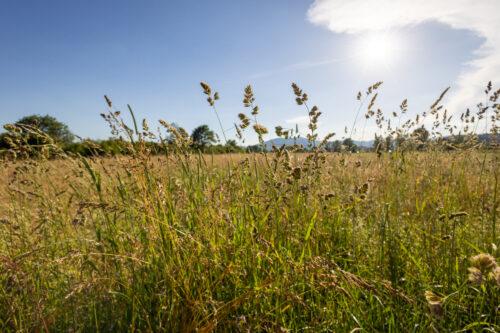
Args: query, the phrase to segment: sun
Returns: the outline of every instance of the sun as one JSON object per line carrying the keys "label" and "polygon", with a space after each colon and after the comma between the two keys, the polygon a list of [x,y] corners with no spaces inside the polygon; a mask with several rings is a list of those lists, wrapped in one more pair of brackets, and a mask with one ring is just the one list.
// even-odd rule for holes
{"label": "sun", "polygon": [[397,35],[385,32],[378,32],[374,33],[370,33],[361,37],[358,41],[356,53],[362,65],[366,69],[375,70],[381,67],[386,68],[393,68],[399,59],[401,42],[396,36]]}

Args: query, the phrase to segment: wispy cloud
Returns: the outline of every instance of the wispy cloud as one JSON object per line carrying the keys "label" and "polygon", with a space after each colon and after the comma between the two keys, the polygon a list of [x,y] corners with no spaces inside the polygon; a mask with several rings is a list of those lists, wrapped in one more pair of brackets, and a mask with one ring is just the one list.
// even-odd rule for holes
{"label": "wispy cloud", "polygon": [[328,65],[341,62],[348,60],[347,58],[343,59],[338,58],[329,59],[320,61],[306,61],[293,64],[276,69],[275,70],[265,71],[251,75],[249,79],[256,79],[263,78],[275,75],[289,72],[294,71],[301,70]]}
{"label": "wispy cloud", "polygon": [[324,26],[336,33],[343,33],[354,34],[377,30],[384,30],[414,25],[427,21],[436,21],[456,29],[464,29],[472,31],[485,40],[479,49],[474,52],[475,59],[469,63],[465,64],[462,71],[457,79],[456,86],[448,104],[451,111],[460,110],[481,100],[485,84],[491,79],[498,87],[500,75],[500,0],[384,0],[316,0],[309,9],[308,16],[310,21],[316,24]]}

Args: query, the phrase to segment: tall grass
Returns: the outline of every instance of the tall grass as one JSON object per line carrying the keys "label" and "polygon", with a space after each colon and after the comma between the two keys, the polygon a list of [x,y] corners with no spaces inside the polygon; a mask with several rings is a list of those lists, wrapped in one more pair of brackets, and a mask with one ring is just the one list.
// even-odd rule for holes
{"label": "tall grass", "polygon": [[[497,228],[499,155],[497,150],[483,150],[472,134],[462,141],[440,140],[433,128],[426,151],[418,151],[420,138],[409,131],[422,125],[418,120],[393,130],[379,110],[373,111],[378,84],[369,88],[367,118],[373,117],[386,133],[405,138],[394,152],[326,154],[323,147],[332,135],[316,145],[319,108],[307,106],[308,97],[296,84],[293,88],[298,104],[308,107],[311,150],[303,154],[282,147],[260,154],[213,156],[189,152],[189,138],[183,130],[161,122],[170,135],[169,154],[157,157],[148,150],[147,140],[166,142],[165,135],[150,133],[148,124],[128,126],[106,97],[110,111],[104,117],[115,134],[127,138],[130,156],[89,159],[71,155],[58,159],[24,159],[2,162],[0,174],[5,181],[0,187],[0,331],[200,331],[371,331],[498,331],[500,327],[498,312],[500,276]],[[245,91],[245,106],[251,108],[254,121],[242,113],[238,132],[253,127],[261,141],[268,130],[256,120],[259,111],[250,86]],[[428,113],[445,120],[435,128],[453,126],[440,108],[443,93]],[[216,101],[206,83],[202,85],[211,107]],[[490,106],[498,119],[496,98]],[[278,135],[289,136],[280,126]],[[57,152],[57,146],[44,151]]]}

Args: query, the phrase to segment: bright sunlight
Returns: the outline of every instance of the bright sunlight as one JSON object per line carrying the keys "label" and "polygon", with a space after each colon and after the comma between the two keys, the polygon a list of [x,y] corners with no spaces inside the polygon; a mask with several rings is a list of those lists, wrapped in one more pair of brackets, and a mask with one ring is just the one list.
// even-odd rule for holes
{"label": "bright sunlight", "polygon": [[375,32],[377,33],[372,33],[362,36],[357,43],[356,48],[356,54],[359,58],[364,69],[371,70],[375,70],[381,67],[388,68],[392,67],[396,64],[400,57],[399,57],[401,50],[401,41],[395,34],[389,33]]}

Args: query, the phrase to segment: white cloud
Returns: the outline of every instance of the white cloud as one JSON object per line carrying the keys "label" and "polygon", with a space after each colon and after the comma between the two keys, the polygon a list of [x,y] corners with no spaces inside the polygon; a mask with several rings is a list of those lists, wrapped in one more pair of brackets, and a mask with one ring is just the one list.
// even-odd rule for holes
{"label": "white cloud", "polygon": [[343,33],[354,34],[377,30],[391,29],[420,24],[426,21],[436,21],[456,29],[464,29],[472,31],[485,40],[479,49],[474,52],[474,60],[465,65],[456,82],[448,104],[450,111],[462,110],[465,106],[470,106],[484,99],[483,90],[488,81],[493,81],[494,87],[498,86],[500,78],[500,0],[316,0],[309,9],[308,16],[310,21],[316,24],[324,26],[336,33]]}

